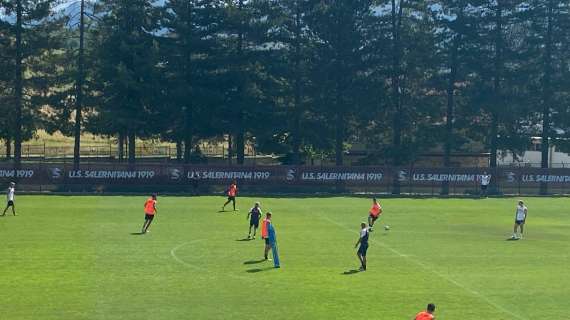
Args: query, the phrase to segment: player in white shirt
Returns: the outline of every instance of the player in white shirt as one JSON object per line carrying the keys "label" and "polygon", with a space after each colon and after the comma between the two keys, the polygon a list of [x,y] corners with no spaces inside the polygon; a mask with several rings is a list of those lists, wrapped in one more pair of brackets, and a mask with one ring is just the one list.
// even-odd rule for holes
{"label": "player in white shirt", "polygon": [[485,171],[481,177],[481,196],[486,197],[487,195],[487,191],[489,183],[490,185],[491,176],[486,172]]}
{"label": "player in white shirt", "polygon": [[[524,204],[522,200],[519,200],[516,210],[515,215],[515,221],[513,233],[511,239],[515,240],[522,239],[524,230],[524,225],[528,214],[528,210],[526,206]],[[517,235],[517,229],[520,229],[520,235]]]}
{"label": "player in white shirt", "polygon": [[13,182],[11,182],[8,188],[7,195],[7,205],[2,215],[3,216],[5,216],[7,210],[11,207],[13,215],[16,216],[15,206],[14,202],[15,192],[15,183]]}

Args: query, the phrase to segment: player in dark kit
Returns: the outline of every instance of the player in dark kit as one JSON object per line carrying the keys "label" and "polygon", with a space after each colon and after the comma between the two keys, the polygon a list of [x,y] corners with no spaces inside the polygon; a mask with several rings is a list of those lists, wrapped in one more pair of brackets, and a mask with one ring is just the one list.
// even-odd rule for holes
{"label": "player in dark kit", "polygon": [[369,233],[369,229],[364,221],[363,223],[362,221],[361,226],[360,236],[355,246],[355,248],[359,246],[360,245],[359,249],[358,247],[357,255],[361,263],[360,271],[366,271],[366,256],[368,247]]}
{"label": "player in dark kit", "polygon": [[9,208],[13,209],[12,210],[13,215],[16,216],[15,205],[14,201],[15,195],[15,183],[13,182],[11,182],[8,188],[7,195],[7,205],[2,215],[0,216],[4,216]]}
{"label": "player in dark kit", "polygon": [[[256,202],[254,206],[247,215],[246,220],[249,219],[250,222],[248,235],[248,239],[255,239],[256,232],[259,226],[259,221],[262,214],[262,213],[259,202]],[[252,227],[253,229],[253,238],[251,235]]]}

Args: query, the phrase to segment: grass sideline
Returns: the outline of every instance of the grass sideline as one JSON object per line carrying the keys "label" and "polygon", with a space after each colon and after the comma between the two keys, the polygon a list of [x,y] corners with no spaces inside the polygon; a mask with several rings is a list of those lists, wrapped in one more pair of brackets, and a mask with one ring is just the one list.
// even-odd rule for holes
{"label": "grass sideline", "polygon": [[511,231],[516,199],[383,199],[384,219],[393,229],[387,232],[378,228],[372,235],[368,257],[369,270],[363,273],[344,274],[358,266],[354,247],[360,221],[365,218],[371,202],[361,197],[291,198],[260,197],[263,209],[273,211],[283,266],[278,270],[259,260],[262,256],[263,241],[241,241],[247,233],[246,211],[258,198],[238,198],[239,212],[218,213],[224,197],[159,197],[159,214],[148,235],[135,235],[142,225],[144,196],[17,196],[18,216],[0,217],[1,253],[4,270],[0,275],[2,318],[14,320],[23,319],[264,319],[351,319],[363,317],[373,319],[409,319],[429,302],[437,303],[437,319],[565,319],[568,312],[570,278],[565,276],[569,260],[570,237],[565,198],[528,198],[529,215],[526,238],[521,241],[505,241]]}

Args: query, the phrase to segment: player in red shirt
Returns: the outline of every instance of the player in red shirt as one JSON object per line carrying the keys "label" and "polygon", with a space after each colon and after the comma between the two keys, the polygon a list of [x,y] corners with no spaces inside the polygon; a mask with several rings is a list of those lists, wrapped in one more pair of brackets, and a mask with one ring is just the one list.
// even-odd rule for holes
{"label": "player in red shirt", "polygon": [[373,203],[371,208],[369,212],[368,222],[370,230],[371,231],[373,231],[373,226],[376,220],[381,216],[382,212],[382,208],[380,204],[375,197],[374,199],[373,197]]}
{"label": "player in red shirt", "polygon": [[225,211],[225,206],[231,202],[232,202],[233,206],[233,210],[236,211],[236,197],[238,192],[237,183],[234,179],[230,185],[227,191],[228,200],[227,201],[223,206],[221,211]]}
{"label": "player in red shirt", "polygon": [[433,314],[435,311],[435,304],[431,303],[427,305],[427,307],[426,311],[419,312],[415,317],[414,320],[435,320],[435,316]]}
{"label": "player in red shirt", "polygon": [[156,194],[152,194],[150,198],[146,200],[145,204],[144,205],[145,217],[145,221],[142,228],[141,233],[142,234],[148,233],[148,229],[153,220],[155,215],[157,212],[156,205],[157,201],[157,197]]}

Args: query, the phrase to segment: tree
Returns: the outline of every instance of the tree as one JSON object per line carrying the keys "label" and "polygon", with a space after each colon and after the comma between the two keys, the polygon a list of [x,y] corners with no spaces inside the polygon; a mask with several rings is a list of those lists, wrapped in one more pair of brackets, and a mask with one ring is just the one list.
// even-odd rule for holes
{"label": "tree", "polygon": [[159,129],[157,120],[160,113],[158,100],[162,96],[156,91],[158,87],[157,64],[158,58],[156,37],[157,27],[157,19],[156,8],[152,6],[151,1],[143,0],[127,0],[118,2],[109,0],[103,2],[104,14],[96,32],[98,41],[96,79],[100,86],[101,98],[97,111],[90,121],[90,127],[99,133],[126,135],[128,142],[128,163],[134,163],[136,155],[136,136],[143,137],[157,133]]}
{"label": "tree", "polygon": [[345,144],[347,140],[347,134],[351,128],[351,121],[356,111],[359,107],[357,96],[358,89],[357,84],[367,66],[363,62],[364,49],[367,45],[365,37],[366,21],[372,14],[372,1],[365,0],[353,1],[324,1],[316,0],[311,2],[313,7],[307,17],[308,24],[315,37],[315,53],[313,57],[313,67],[312,80],[316,85],[316,96],[314,101],[319,111],[326,115],[325,120],[334,135],[335,164],[341,166],[344,162]]}
{"label": "tree", "polygon": [[169,31],[160,38],[161,48],[161,58],[164,62],[164,93],[167,101],[166,112],[163,117],[171,123],[167,127],[165,138],[173,140],[184,145],[184,162],[189,163],[192,157],[193,137],[209,137],[213,135],[212,120],[213,116],[212,109],[218,108],[221,102],[218,97],[224,94],[218,88],[216,73],[219,69],[217,59],[221,52],[219,40],[220,22],[223,6],[223,1],[187,0],[169,0],[162,9],[162,17],[161,25]]}
{"label": "tree", "polygon": [[6,13],[2,22],[3,29],[8,39],[13,39],[8,45],[7,51],[9,63],[13,64],[13,76],[8,85],[12,92],[8,101],[14,105],[12,132],[14,141],[14,160],[17,165],[21,163],[22,149],[22,142],[31,137],[37,126],[38,113],[36,109],[45,102],[44,98],[49,95],[45,81],[39,81],[47,75],[38,70],[41,65],[43,55],[58,48],[59,44],[58,39],[54,39],[52,35],[59,26],[59,20],[50,18],[51,10],[56,1],[52,0],[16,0],[12,1],[2,0],[0,4],[0,9]]}

